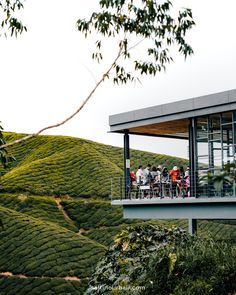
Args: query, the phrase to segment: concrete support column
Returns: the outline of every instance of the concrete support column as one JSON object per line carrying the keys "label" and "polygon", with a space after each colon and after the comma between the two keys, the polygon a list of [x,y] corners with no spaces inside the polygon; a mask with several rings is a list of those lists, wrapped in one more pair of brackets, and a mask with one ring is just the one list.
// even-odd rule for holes
{"label": "concrete support column", "polygon": [[197,233],[197,219],[191,219],[191,217],[188,221],[188,229],[190,234],[192,235],[196,235]]}
{"label": "concrete support column", "polygon": [[130,151],[129,140],[129,136],[128,131],[125,131],[124,138],[124,195],[127,199],[130,186]]}

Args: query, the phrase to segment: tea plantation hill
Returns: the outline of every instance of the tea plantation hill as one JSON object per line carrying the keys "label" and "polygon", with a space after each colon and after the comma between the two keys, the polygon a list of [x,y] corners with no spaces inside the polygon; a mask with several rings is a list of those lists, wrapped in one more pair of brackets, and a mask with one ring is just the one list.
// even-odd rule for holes
{"label": "tea plantation hill", "polygon": [[[87,140],[77,138],[61,136],[39,136],[14,146],[10,149],[17,159],[12,168],[6,171],[2,170],[4,174],[1,178],[1,190],[7,192],[14,192],[25,191],[39,195],[44,195],[67,194],[71,196],[88,197],[94,196],[105,197],[109,196],[111,192],[111,181],[113,178],[113,185],[119,184],[119,177],[123,175],[123,150],[120,148],[97,143]],[[187,161],[183,159],[162,155],[134,150],[131,150],[131,169],[136,169],[141,162],[144,165],[149,163],[166,165],[168,168],[172,168],[174,164],[186,165]],[[10,133],[5,134],[7,141],[13,140],[23,136],[22,134]]]}
{"label": "tea plantation hill", "polygon": [[[17,159],[9,169],[2,171],[0,201],[0,295],[7,295],[38,295],[47,295],[84,294],[89,279],[99,258],[104,255],[107,248],[112,242],[114,236],[131,223],[145,221],[131,220],[123,220],[121,207],[111,206],[108,197],[110,193],[110,178],[122,176],[123,156],[122,149],[100,144],[77,138],[57,136],[40,136],[13,147],[12,152]],[[174,164],[186,164],[185,160],[167,156],[132,150],[131,155],[133,164],[135,168],[141,163],[161,163],[170,167]],[[236,240],[235,225],[204,221],[199,224],[199,234],[204,236],[210,232],[214,236],[219,239],[223,238]],[[177,224],[187,229],[187,221],[146,221],[148,222],[169,225]],[[12,133],[6,133],[7,141],[15,139],[23,135]]]}

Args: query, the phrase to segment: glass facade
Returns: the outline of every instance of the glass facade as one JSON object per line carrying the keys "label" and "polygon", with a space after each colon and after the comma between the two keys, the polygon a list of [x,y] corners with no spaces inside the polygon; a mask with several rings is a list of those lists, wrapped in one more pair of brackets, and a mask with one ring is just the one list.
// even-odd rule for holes
{"label": "glass facade", "polygon": [[217,114],[214,114],[196,118],[195,124],[196,128],[196,155],[195,159],[196,163],[196,190],[197,196],[204,196],[208,197],[221,196],[230,196],[235,194],[233,185],[227,187],[223,182],[221,190],[206,176],[209,174],[215,176],[220,174],[224,165],[228,164],[235,163],[236,157],[236,111]]}

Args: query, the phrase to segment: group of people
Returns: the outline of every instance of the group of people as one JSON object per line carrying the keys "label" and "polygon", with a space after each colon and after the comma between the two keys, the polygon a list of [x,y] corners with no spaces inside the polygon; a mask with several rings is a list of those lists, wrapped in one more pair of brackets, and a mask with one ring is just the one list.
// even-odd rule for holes
{"label": "group of people", "polygon": [[156,191],[156,194],[161,197],[167,196],[172,197],[183,197],[190,196],[190,171],[188,166],[185,171],[183,166],[180,167],[174,166],[169,172],[167,167],[162,167],[162,165],[154,166],[149,164],[144,168],[141,164],[138,168],[137,172],[131,171],[130,175],[132,187],[135,188],[142,186],[150,186],[151,189]]}

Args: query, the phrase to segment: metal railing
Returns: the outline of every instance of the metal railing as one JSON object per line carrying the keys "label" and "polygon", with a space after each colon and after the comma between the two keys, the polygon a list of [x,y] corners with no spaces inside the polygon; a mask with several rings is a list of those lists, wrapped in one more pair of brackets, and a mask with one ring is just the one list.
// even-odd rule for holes
{"label": "metal railing", "polygon": [[124,181],[125,181],[123,177],[119,177],[111,179],[111,192],[110,196],[112,200],[119,199],[124,199],[161,198],[172,198],[170,199],[179,198],[186,198],[190,197],[199,198],[222,197],[236,197],[236,185],[235,181],[231,184],[224,182],[220,184],[214,183],[209,180],[202,180],[198,179],[194,185],[194,189],[191,189],[190,185],[186,183],[184,179],[181,179],[176,182],[170,181],[162,181],[155,183],[150,182],[145,184],[138,184],[134,182],[129,181],[126,186],[126,191],[125,188]]}

